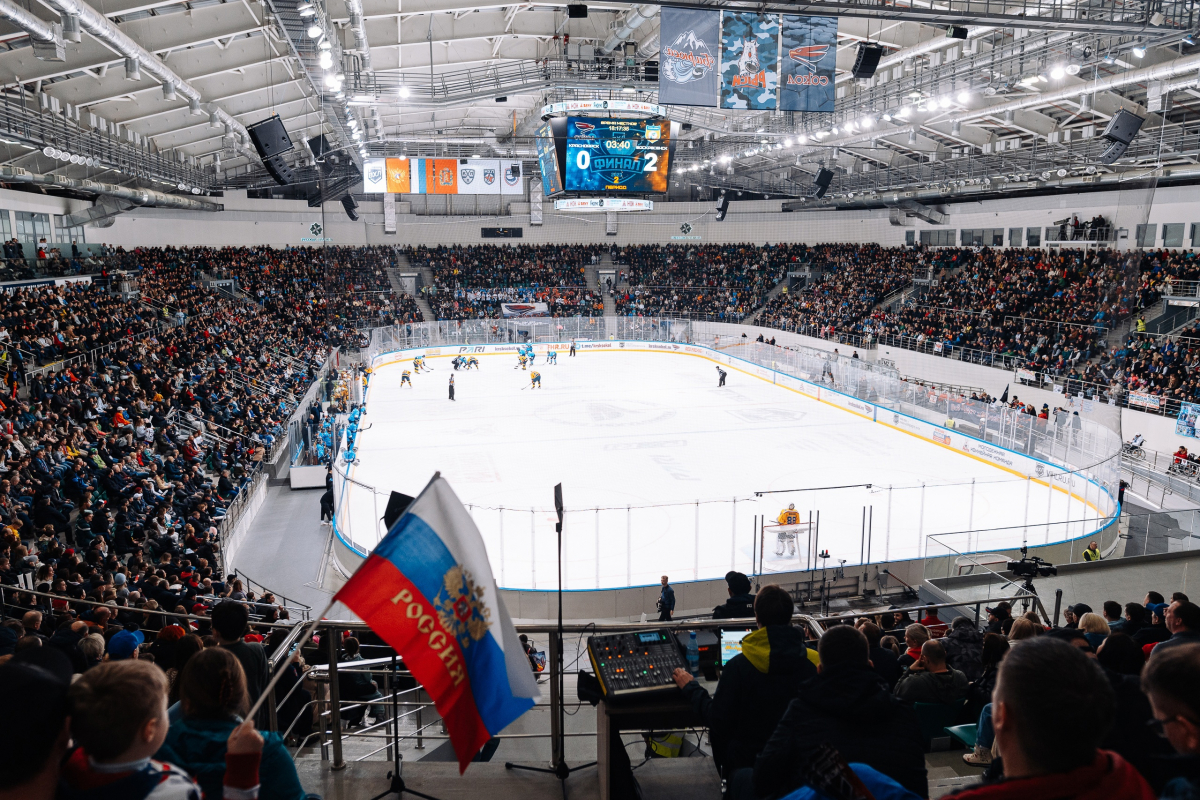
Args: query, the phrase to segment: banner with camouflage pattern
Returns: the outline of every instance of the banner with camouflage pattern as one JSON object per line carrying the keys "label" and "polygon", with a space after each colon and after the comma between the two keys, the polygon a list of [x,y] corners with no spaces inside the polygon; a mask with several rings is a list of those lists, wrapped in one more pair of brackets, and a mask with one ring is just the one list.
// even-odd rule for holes
{"label": "banner with camouflage pattern", "polygon": [[723,11],[720,54],[720,107],[728,109],[771,110],[777,108],[777,92],[779,77],[779,47],[780,19],[778,14],[764,14]]}
{"label": "banner with camouflage pattern", "polygon": [[833,112],[834,108],[838,19],[833,17],[784,15],[782,25],[782,64],[780,90],[780,109],[787,111]]}

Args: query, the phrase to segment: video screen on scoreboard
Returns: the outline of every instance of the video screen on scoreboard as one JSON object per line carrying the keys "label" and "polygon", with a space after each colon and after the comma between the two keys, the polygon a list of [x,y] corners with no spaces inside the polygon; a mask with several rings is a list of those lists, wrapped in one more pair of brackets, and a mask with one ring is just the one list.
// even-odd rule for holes
{"label": "video screen on scoreboard", "polygon": [[667,192],[671,151],[671,122],[665,119],[610,119],[571,117],[567,118],[564,189],[568,192],[604,192],[663,193]]}
{"label": "video screen on scoreboard", "polygon": [[542,179],[543,193],[545,197],[551,197],[564,192],[558,162],[554,132],[550,121],[547,121],[537,132],[535,139],[538,160]]}

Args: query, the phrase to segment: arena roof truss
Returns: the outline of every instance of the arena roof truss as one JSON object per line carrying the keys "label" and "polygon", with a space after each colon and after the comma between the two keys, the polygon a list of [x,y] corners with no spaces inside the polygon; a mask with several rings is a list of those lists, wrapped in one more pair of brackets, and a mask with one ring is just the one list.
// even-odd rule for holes
{"label": "arena roof truss", "polygon": [[[466,0],[106,0],[30,0],[28,7],[0,0],[0,162],[28,174],[193,195],[223,188],[274,186],[249,142],[245,127],[279,114],[297,146],[288,157],[301,180],[312,180],[319,168],[303,141],[323,133],[349,169],[367,155],[497,155],[524,158],[534,171],[532,138],[545,104],[573,99],[618,98],[657,102],[657,82],[647,79],[646,62],[658,60],[659,10],[667,1],[589,4],[587,18],[568,18],[565,2],[471,3]],[[669,107],[669,117],[685,124],[675,166],[675,184],[801,198],[811,194],[812,175],[824,166],[837,174],[828,200],[798,206],[885,200],[891,192],[943,196],[1078,182],[1102,184],[1155,169],[1181,178],[1200,166],[1200,52],[1191,38],[1200,22],[1194,3],[1177,0],[1085,0],[1062,2],[1003,0],[884,0],[877,2],[742,3],[671,2],[677,6],[839,16],[835,113],[809,114]],[[1110,166],[1097,164],[1103,128],[1120,108],[1147,118],[1125,157]],[[860,44],[880,45],[885,53],[873,78],[858,81],[849,74]],[[948,38],[946,25],[967,27],[968,39]],[[637,54],[628,67],[624,53],[631,41]]]}

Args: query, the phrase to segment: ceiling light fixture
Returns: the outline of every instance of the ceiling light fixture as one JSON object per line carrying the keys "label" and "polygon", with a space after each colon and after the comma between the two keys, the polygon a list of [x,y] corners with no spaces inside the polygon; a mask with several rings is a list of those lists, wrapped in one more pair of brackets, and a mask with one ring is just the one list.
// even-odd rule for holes
{"label": "ceiling light fixture", "polygon": [[318,39],[322,34],[322,28],[317,24],[315,23],[306,30],[307,36],[311,39]]}
{"label": "ceiling light fixture", "polygon": [[332,45],[327,39],[321,39],[318,44],[319,49],[323,51],[327,51],[331,49]]}
{"label": "ceiling light fixture", "polygon": [[1140,59],[1144,57],[1146,53],[1146,47],[1138,45],[1134,47],[1131,52],[1136,58]]}
{"label": "ceiling light fixture", "polygon": [[1056,64],[1051,68],[1050,77],[1055,80],[1061,80],[1066,74],[1065,68],[1061,64]]}
{"label": "ceiling light fixture", "polygon": [[970,94],[969,90],[964,89],[957,94],[957,100],[959,104],[965,104],[969,102],[970,98]]}
{"label": "ceiling light fixture", "polygon": [[400,98],[405,99],[410,96],[410,90],[405,86],[401,86],[399,89],[398,94]]}
{"label": "ceiling light fixture", "polygon": [[1074,76],[1079,74],[1081,70],[1081,65],[1072,63],[1066,66],[1065,70],[1067,74]]}
{"label": "ceiling light fixture", "polygon": [[319,58],[319,65],[324,69],[328,69],[332,67],[333,61],[332,55],[330,51],[321,51]]}

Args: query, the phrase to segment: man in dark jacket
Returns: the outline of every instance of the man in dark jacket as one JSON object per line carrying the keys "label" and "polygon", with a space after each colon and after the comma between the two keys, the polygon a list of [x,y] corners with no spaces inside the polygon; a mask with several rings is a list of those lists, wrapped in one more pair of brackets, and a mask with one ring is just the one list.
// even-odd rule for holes
{"label": "man in dark jacket", "polygon": [[747,618],[755,616],[754,605],[755,599],[751,592],[751,582],[745,574],[731,570],[725,576],[729,598],[725,603],[713,609],[713,619]]}
{"label": "man in dark jacket", "polygon": [[1011,614],[1011,605],[1006,601],[998,603],[996,607],[988,607],[986,611],[988,615],[988,624],[985,632],[998,633],[1002,634],[1006,636],[1011,628],[1013,621]]}
{"label": "man in dark jacket", "polygon": [[806,756],[825,743],[837,750],[849,762],[864,763],[893,779],[922,798],[928,796],[923,740],[914,710],[889,693],[871,668],[867,638],[859,631],[849,626],[834,626],[821,637],[818,648],[820,658],[819,675],[802,685],[799,696],[791,702],[756,762],[753,772],[739,771],[734,777],[733,798],[779,797],[805,785],[804,766]]}
{"label": "man in dark jacket", "polygon": [[929,640],[924,643],[921,650],[921,657],[908,668],[895,687],[895,692],[897,696],[910,702],[933,703],[942,703],[947,704],[957,702],[966,696],[969,682],[963,673],[948,666],[946,662],[946,651],[939,640]]}
{"label": "man in dark jacket", "polygon": [[1138,630],[1133,636],[1134,642],[1141,646],[1166,640],[1171,634],[1165,624],[1166,604],[1160,603],[1146,606],[1148,624]]}
{"label": "man in dark jacket", "polygon": [[1165,615],[1166,628],[1171,632],[1171,637],[1155,646],[1152,653],[1159,654],[1171,648],[1188,644],[1200,644],[1200,607],[1187,601],[1173,601],[1166,610]]}
{"label": "man in dark jacket", "polygon": [[[1114,695],[1100,667],[1082,651],[1049,635],[1021,642],[1006,655],[1000,666],[998,682],[993,695],[993,720],[997,747],[1003,755],[1003,780],[973,786],[947,797],[956,800],[1019,800],[1039,798],[1062,800],[1152,800],[1155,794],[1134,768],[1118,754],[1099,747],[1113,720]],[[1047,713],[1046,698],[1053,698],[1054,713]]]}
{"label": "man in dark jacket", "polygon": [[874,671],[887,686],[889,691],[893,690],[897,681],[904,671],[896,655],[891,649],[881,647],[880,643],[883,636],[883,631],[877,624],[861,619],[856,626],[866,637],[869,645],[869,657]]}
{"label": "man in dark jacket", "polygon": [[948,634],[940,640],[946,652],[946,658],[948,666],[963,673],[969,681],[976,681],[983,675],[982,652],[982,637],[971,619],[964,617],[956,617]]}
{"label": "man in dark jacket", "polygon": [[752,607],[759,628],[742,638],[742,653],[726,662],[713,696],[697,683],[687,671],[676,668],[673,677],[710,731],[714,761],[723,777],[727,779],[738,769],[753,767],[756,757],[775,728],[788,702],[796,696],[801,683],[816,675],[816,669],[807,657],[804,633],[791,625],[793,602],[789,594],[777,585],[762,586]]}

